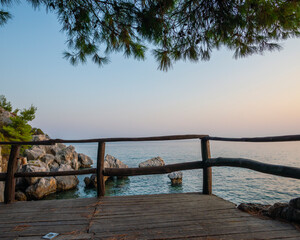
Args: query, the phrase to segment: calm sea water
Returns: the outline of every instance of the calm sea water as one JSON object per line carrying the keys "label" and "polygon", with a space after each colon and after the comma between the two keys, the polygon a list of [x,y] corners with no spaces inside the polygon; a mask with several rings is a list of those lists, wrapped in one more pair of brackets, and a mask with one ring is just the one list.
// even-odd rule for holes
{"label": "calm sea water", "polygon": [[[213,194],[235,203],[248,202],[270,204],[289,201],[291,198],[300,197],[300,181],[298,180],[269,175],[241,168],[223,167],[213,167]],[[200,140],[191,140],[187,141],[151,142],[115,143],[106,143],[106,153],[114,156],[122,161],[130,167],[137,167],[140,162],[147,160],[153,157],[159,156],[163,158],[166,164],[177,163],[201,160]],[[196,170],[183,171],[183,182],[181,186],[172,186],[167,174],[161,175],[133,176],[123,180],[106,181],[106,195],[112,196],[166,193],[202,192],[202,169]],[[300,142],[278,143],[237,143],[217,142],[211,141],[211,153],[212,157],[242,157],[269,163],[300,167]],[[80,182],[77,188],[70,191],[49,196],[48,199],[55,198],[82,198],[96,196],[96,190],[85,189],[83,180],[85,176],[79,176]],[[74,144],[76,151],[89,155],[96,163],[97,144]]]}

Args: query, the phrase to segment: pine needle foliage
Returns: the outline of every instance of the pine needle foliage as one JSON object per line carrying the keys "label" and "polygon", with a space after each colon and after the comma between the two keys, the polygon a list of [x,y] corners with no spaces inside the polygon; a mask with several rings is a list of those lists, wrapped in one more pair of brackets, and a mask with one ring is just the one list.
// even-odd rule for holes
{"label": "pine needle foliage", "polygon": [[[10,117],[11,123],[7,125],[1,124],[0,127],[0,141],[30,141],[32,138],[32,127],[27,123],[34,119],[37,108],[31,105],[28,109],[24,109],[20,111],[19,109],[15,109],[13,112],[14,117]],[[13,108],[10,102],[6,100],[5,96],[1,95],[0,96],[0,107],[1,107],[7,111],[12,112]],[[9,148],[7,147],[3,147],[3,151],[4,155],[9,153]],[[22,146],[21,153],[27,148],[30,146]]]}
{"label": "pine needle foliage", "polygon": [[[300,0],[294,0],[152,0],[27,0],[35,8],[43,6],[49,11],[56,14],[64,32],[67,36],[67,44],[69,51],[64,52],[64,57],[74,65],[85,62],[89,59],[101,66],[109,61],[109,52],[121,52],[127,57],[133,57],[139,60],[145,59],[146,46],[155,46],[152,52],[159,64],[159,69],[167,71],[177,60],[204,61],[209,60],[213,50],[218,49],[223,45],[233,51],[235,59],[255,54],[261,54],[267,51],[273,51],[281,48],[278,42],[291,37],[300,37]],[[0,25],[6,23],[10,15],[2,10],[0,14]],[[12,4],[13,0],[0,0],[1,5],[5,6]]]}

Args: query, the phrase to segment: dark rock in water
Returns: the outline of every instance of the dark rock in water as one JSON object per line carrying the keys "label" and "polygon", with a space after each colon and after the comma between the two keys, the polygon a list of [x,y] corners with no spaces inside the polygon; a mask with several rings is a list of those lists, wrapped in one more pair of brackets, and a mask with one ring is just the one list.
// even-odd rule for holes
{"label": "dark rock in water", "polygon": [[91,177],[85,177],[84,180],[85,184],[87,188],[96,188],[97,186],[97,179],[96,174],[92,174]]}
{"label": "dark rock in water", "polygon": [[20,191],[16,191],[18,192],[15,192],[15,200],[18,201],[27,201],[27,199],[26,194]]}

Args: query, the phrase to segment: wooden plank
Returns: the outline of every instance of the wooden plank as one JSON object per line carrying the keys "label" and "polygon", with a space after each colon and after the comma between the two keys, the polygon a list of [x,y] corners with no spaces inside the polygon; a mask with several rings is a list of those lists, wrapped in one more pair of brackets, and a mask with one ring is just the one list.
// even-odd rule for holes
{"label": "wooden plank", "polygon": [[[57,240],[74,239],[188,239],[266,239],[277,238],[281,239],[290,238],[300,239],[300,233],[290,224],[273,220],[258,218],[236,209],[234,204],[213,195],[205,195],[194,193],[172,194],[110,197],[79,199],[26,202],[19,202],[8,205],[0,204],[0,239],[7,239],[32,240],[39,239],[48,232],[57,232],[61,234]],[[35,203],[40,211],[34,211]],[[21,211],[23,206],[24,212]]]}
{"label": "wooden plank", "polygon": [[[211,167],[204,167],[203,170],[203,188],[202,193],[204,194],[208,194],[208,195],[212,194],[212,171]],[[202,160],[205,165],[209,160],[211,156],[210,151],[210,147],[209,140],[206,138],[202,139],[201,140],[201,146]]]}
{"label": "wooden plank", "polygon": [[104,168],[105,147],[105,142],[99,142],[98,145],[97,166],[97,196],[100,197],[104,196],[105,194],[105,184],[103,172]]}
{"label": "wooden plank", "polygon": [[14,175],[17,170],[17,159],[19,155],[21,145],[12,145],[9,158],[7,169],[7,174],[5,183],[4,196],[4,203],[8,204],[9,203],[13,203],[11,202],[15,201],[15,188],[16,180],[14,176]]}

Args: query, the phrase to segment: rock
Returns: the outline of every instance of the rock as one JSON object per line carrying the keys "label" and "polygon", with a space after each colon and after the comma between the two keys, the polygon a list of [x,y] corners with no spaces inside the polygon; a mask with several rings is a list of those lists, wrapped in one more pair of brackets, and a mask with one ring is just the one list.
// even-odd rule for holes
{"label": "rock", "polygon": [[24,178],[16,178],[16,185],[15,190],[18,191],[25,192],[26,189],[29,185],[26,179]]}
{"label": "rock", "polygon": [[[78,185],[79,181],[77,177],[78,176],[58,176],[54,178],[56,178],[57,186],[57,191],[63,191],[75,188]],[[58,171],[68,171],[73,170],[70,165],[63,164],[59,167]]]}
{"label": "rock", "polygon": [[[105,157],[104,166],[106,168],[128,168],[128,166],[118,159],[112,156],[107,154]],[[93,188],[97,187],[97,179],[96,174],[92,174],[91,177],[85,177],[84,180],[85,184],[87,188]],[[105,183],[109,178],[108,176],[105,176],[104,179]]]}
{"label": "rock", "polygon": [[50,171],[53,172],[57,171],[59,169],[59,165],[55,160],[50,166]]}
{"label": "rock", "polygon": [[96,188],[97,186],[97,179],[96,174],[92,174],[91,177],[85,177],[84,180],[85,184],[87,188]]}
{"label": "rock", "polygon": [[27,199],[26,194],[20,191],[16,191],[18,192],[15,192],[15,200],[18,201],[27,201]]}
{"label": "rock", "polygon": [[42,178],[37,182],[33,185],[29,186],[26,190],[26,195],[28,199],[40,199],[52,193],[56,192],[56,182],[55,178],[51,177],[44,177],[46,178]]}
{"label": "rock", "polygon": [[238,206],[238,209],[253,214],[257,214],[270,217],[276,219],[282,219],[290,221],[300,222],[300,210],[293,207],[296,206],[297,208],[298,204],[297,206],[299,200],[296,200],[292,199],[289,204],[287,203],[276,203],[272,206],[268,205],[256,204],[247,203],[243,203]]}
{"label": "rock", "polygon": [[[105,157],[104,164],[104,168],[128,168],[128,166],[118,159],[112,156],[107,154]],[[104,177],[104,181],[105,181],[110,178],[114,178],[112,177],[110,177],[106,176],[108,177]],[[117,176],[115,177],[122,178],[128,178],[126,177]]]}
{"label": "rock", "polygon": [[290,199],[289,206],[290,206],[296,209],[300,209],[300,198],[296,198],[291,200]]}
{"label": "rock", "polygon": [[286,214],[288,205],[287,203],[275,203],[275,204],[269,207],[268,211],[268,215],[273,218],[286,218]]}
{"label": "rock", "polygon": [[118,159],[112,156],[107,154],[105,157],[104,163],[104,167],[107,168],[128,168],[128,166]]}
{"label": "rock", "polygon": [[93,162],[93,160],[88,156],[84,154],[80,153],[78,154],[78,158],[79,166],[82,168],[88,168],[92,166]]}
{"label": "rock", "polygon": [[270,205],[257,204],[251,203],[240,203],[237,208],[245,212],[251,213],[254,214],[259,214],[266,215],[268,214],[268,210],[270,206]]}
{"label": "rock", "polygon": [[43,162],[49,167],[51,166],[55,159],[55,157],[51,154],[45,154],[40,160]]}
{"label": "rock", "polygon": [[[30,160],[27,165],[23,165],[21,171],[22,172],[45,172],[49,171],[49,169],[47,165],[39,160]],[[29,185],[35,184],[40,178],[41,177],[27,177],[29,178],[25,178]]]}
{"label": "rock", "polygon": [[12,122],[10,118],[12,117],[16,117],[15,116],[14,114],[9,112],[10,111],[7,111],[1,107],[0,108],[0,126],[7,125],[11,124]]}
{"label": "rock", "polygon": [[32,141],[46,141],[50,139],[49,136],[41,134],[39,135],[33,135],[32,137]]}
{"label": "rock", "polygon": [[49,148],[47,149],[47,153],[51,154],[55,156],[62,150],[66,148],[67,148],[67,146],[61,143],[57,143],[54,145],[48,146]]}
{"label": "rock", "polygon": [[35,146],[30,149],[26,149],[25,152],[25,156],[26,156],[28,160],[35,160],[39,159],[45,155],[46,153],[45,149],[38,147],[40,146]]}
{"label": "rock", "polygon": [[76,151],[75,150],[74,146],[71,145],[59,151],[56,156],[55,159],[59,164],[70,164],[73,169],[78,170],[79,166],[78,159],[78,155]]}
{"label": "rock", "polygon": [[175,184],[180,184],[182,183],[182,179],[183,173],[180,171],[176,171],[178,172],[173,172],[168,174],[169,179],[171,180],[172,184],[177,185]]}
{"label": "rock", "polygon": [[165,164],[163,160],[163,159],[158,156],[158,157],[153,158],[146,161],[140,163],[139,166],[140,168],[143,167],[161,166],[164,166]]}

